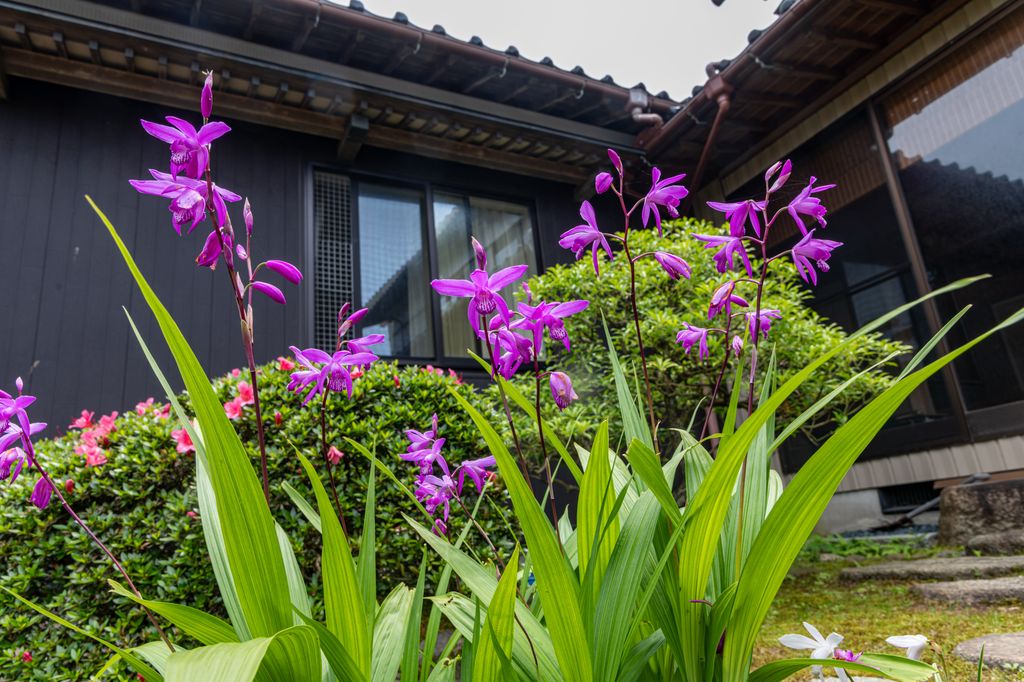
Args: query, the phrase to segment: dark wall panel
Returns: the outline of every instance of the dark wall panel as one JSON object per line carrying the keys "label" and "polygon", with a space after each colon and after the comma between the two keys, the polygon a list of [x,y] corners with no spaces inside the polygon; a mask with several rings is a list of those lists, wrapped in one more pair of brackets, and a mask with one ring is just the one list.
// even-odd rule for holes
{"label": "dark wall panel", "polygon": [[[196,112],[168,111],[148,104],[12,78],[8,100],[0,102],[0,268],[6,280],[0,301],[0,387],[11,390],[15,376],[25,377],[28,391],[40,397],[32,416],[52,423],[48,433],[59,433],[82,408],[104,412],[130,409],[137,401],[161,393],[121,309],[127,307],[174,385],[176,372],[156,325],[107,233],[82,196],[89,193],[115,224],[144,273],[183,330],[210,375],[244,366],[237,321],[226,273],[196,268],[194,261],[209,230],[205,222],[190,235],[178,237],[172,229],[166,200],[137,194],[128,183],[129,178],[148,178],[147,168],[167,169],[167,146],[143,133],[138,119],[158,120],[171,113],[196,122]],[[273,257],[291,260],[311,277],[313,264],[305,262],[310,168],[333,166],[337,142],[229,121],[234,130],[215,147],[213,169],[218,183],[250,198],[255,215],[254,254],[257,260]],[[354,168],[343,169],[528,200],[536,206],[542,266],[571,259],[572,255],[557,246],[558,234],[579,222],[572,186],[426,158],[364,147]],[[256,297],[256,353],[262,361],[286,353],[288,346],[309,344],[308,298],[302,288],[283,283],[290,304],[282,307]],[[230,207],[237,234],[244,233],[240,203]]]}

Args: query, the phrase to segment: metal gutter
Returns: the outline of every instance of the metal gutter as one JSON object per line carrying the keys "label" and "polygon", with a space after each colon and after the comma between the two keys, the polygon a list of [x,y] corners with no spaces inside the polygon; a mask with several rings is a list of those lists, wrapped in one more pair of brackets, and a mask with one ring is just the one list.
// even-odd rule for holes
{"label": "metal gutter", "polygon": [[[380,95],[441,111],[472,116],[494,122],[596,145],[612,146],[629,153],[642,154],[632,135],[465,95],[387,76],[376,74],[202,30],[82,0],[0,0],[1,7],[87,28],[111,31],[178,50],[192,50],[199,54],[246,64],[258,68]],[[476,56],[487,52],[471,48]]]}

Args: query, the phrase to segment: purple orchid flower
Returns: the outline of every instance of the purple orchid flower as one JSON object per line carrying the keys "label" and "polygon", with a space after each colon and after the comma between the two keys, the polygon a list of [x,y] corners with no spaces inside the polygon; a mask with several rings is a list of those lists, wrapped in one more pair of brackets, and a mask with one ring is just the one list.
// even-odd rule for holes
{"label": "purple orchid flower", "polygon": [[610,188],[614,180],[613,176],[607,172],[600,172],[595,178],[595,190],[597,194],[603,194]]}
{"label": "purple orchid flower", "polygon": [[171,126],[141,120],[141,125],[148,134],[170,145],[170,165],[171,175],[176,179],[181,173],[192,179],[200,179],[207,169],[209,162],[209,144],[231,131],[230,127],[222,122],[212,122],[203,126],[198,130],[189,122],[174,116],[167,116],[166,120]]}
{"label": "purple orchid flower", "polygon": [[19,447],[14,447],[0,453],[0,482],[10,478],[12,483],[16,481],[23,467],[28,461],[28,457],[24,450]]}
{"label": "purple orchid flower", "polygon": [[[782,188],[788,180],[792,171],[792,162],[788,159],[783,162],[777,162],[770,167],[766,172],[764,176],[768,194],[772,194]],[[780,175],[772,182],[772,178],[777,173]],[[771,181],[772,185],[768,186]]]}
{"label": "purple orchid flower", "polygon": [[851,650],[847,650],[836,648],[834,651],[834,656],[835,660],[850,662],[857,662],[861,657],[863,652],[855,653]]}
{"label": "purple orchid flower", "polygon": [[456,494],[457,486],[450,473],[447,463],[443,458],[438,458],[437,463],[441,471],[441,475],[427,474],[421,474],[417,480],[417,487],[414,495],[423,503],[427,513],[433,516],[439,508],[443,509],[442,518],[447,522],[450,512],[450,501]]}
{"label": "purple orchid flower", "polygon": [[792,248],[792,258],[799,274],[804,281],[816,286],[817,280],[817,274],[815,267],[823,272],[828,272],[829,267],[827,262],[831,256],[832,250],[841,246],[843,242],[821,239],[817,239],[813,237],[815,230],[811,230]]}
{"label": "purple orchid flower", "polygon": [[780,310],[774,309],[762,309],[760,312],[760,321],[756,321],[756,313],[752,312],[746,313],[746,319],[752,340],[759,331],[765,339],[768,336],[773,320],[781,319],[782,315]]}
{"label": "purple orchid flower", "polygon": [[47,423],[29,423],[27,433],[22,425],[12,423],[0,430],[0,453],[4,453],[13,447],[18,443],[21,443],[21,447],[28,448],[31,444],[31,438],[46,428]]}
{"label": "purple orchid flower", "polygon": [[347,350],[339,350],[332,355],[318,349],[312,348],[301,350],[291,345],[290,349],[302,368],[291,374],[288,390],[298,393],[313,385],[303,399],[303,405],[307,404],[311,399],[325,391],[340,392],[344,390],[348,397],[352,398],[352,380],[350,368],[356,366],[361,367],[369,365],[378,359],[376,355],[366,352],[352,353]]}
{"label": "purple orchid flower", "polygon": [[501,289],[515,282],[525,275],[528,268],[525,264],[505,268],[492,275],[481,269],[474,270],[470,275],[470,280],[442,279],[432,280],[431,285],[438,294],[451,296],[472,298],[468,309],[468,316],[471,326],[477,335],[481,334],[479,317],[497,311],[503,321],[507,324],[510,318],[507,304],[499,293]]}
{"label": "purple orchid flower", "polygon": [[488,469],[496,466],[496,461],[494,456],[490,456],[482,458],[464,461],[460,466],[458,470],[458,487],[460,494],[463,489],[465,476],[468,476],[473,482],[479,492],[483,493],[484,482],[488,473]]}
{"label": "purple orchid flower", "polygon": [[691,269],[688,263],[680,257],[666,252],[658,251],[653,254],[655,259],[669,275],[672,280],[676,280],[681,276],[686,279],[690,279]]}
{"label": "purple orchid flower", "polygon": [[713,294],[709,307],[708,320],[712,319],[724,310],[727,315],[731,315],[731,306],[734,304],[744,307],[748,307],[749,303],[744,299],[734,293],[736,284],[735,281],[730,280],[717,288]]}
{"label": "purple orchid flower", "polygon": [[811,195],[836,187],[834,183],[815,187],[816,178],[811,176],[808,184],[787,206],[788,212],[803,234],[807,234],[807,230],[801,215],[812,216],[824,228],[827,224],[824,217],[828,210],[821,204],[820,199]]}
{"label": "purple orchid flower", "polygon": [[438,416],[435,412],[432,417],[432,426],[430,430],[423,432],[410,429],[405,431],[406,437],[411,441],[407,452],[414,452],[425,448],[429,448],[437,436],[439,428]]}
{"label": "purple orchid flower", "polygon": [[53,488],[51,484],[47,482],[45,478],[40,477],[37,481],[34,487],[30,498],[32,503],[40,510],[45,509],[49,503],[53,492]]}
{"label": "purple orchid flower", "polygon": [[445,442],[445,438],[438,438],[430,441],[429,447],[415,450],[411,450],[399,455],[402,460],[413,463],[419,466],[421,470],[421,474],[426,475],[432,473],[434,462],[445,461],[441,451]]}
{"label": "purple orchid flower", "polygon": [[583,252],[588,246],[592,246],[592,255],[595,274],[599,276],[598,251],[603,248],[609,259],[613,259],[613,254],[605,234],[599,229],[592,204],[588,201],[583,201],[580,210],[580,215],[584,223],[576,226],[560,235],[559,246],[572,250],[577,260],[581,258]]}
{"label": "purple orchid flower", "polygon": [[543,346],[543,333],[546,328],[552,341],[561,341],[567,350],[571,350],[570,340],[564,324],[563,319],[569,316],[584,311],[589,305],[589,301],[583,300],[576,300],[563,303],[540,303],[534,307],[522,302],[518,304],[518,310],[521,316],[509,326],[514,329],[526,329],[532,333],[534,357],[539,356]]}
{"label": "purple orchid flower", "polygon": [[569,376],[561,372],[552,372],[550,375],[550,386],[553,397],[556,404],[560,410],[564,410],[570,403],[578,399],[578,396],[574,390]]}
{"label": "purple orchid flower", "polygon": [[753,275],[752,267],[742,238],[734,236],[727,236],[694,234],[693,237],[704,242],[704,249],[718,248],[719,249],[713,256],[718,272],[724,273],[734,268],[734,256],[738,254],[749,277]]}
{"label": "purple orchid flower", "polygon": [[723,212],[730,225],[730,234],[734,237],[744,237],[747,221],[749,220],[757,236],[761,237],[761,228],[758,213],[764,211],[767,202],[748,199],[742,201],[730,203],[708,201],[707,205],[716,211]]}
{"label": "purple orchid flower", "polygon": [[518,334],[502,324],[499,318],[493,318],[489,332],[489,339],[497,359],[494,368],[497,374],[508,380],[516,373],[521,365],[533,359],[534,343],[531,339]]}
{"label": "purple orchid flower", "polygon": [[682,199],[688,195],[688,190],[680,184],[676,184],[684,178],[686,174],[681,174],[662,179],[660,169],[655,166],[652,170],[652,186],[644,198],[641,217],[644,227],[648,225],[650,215],[653,213],[659,237],[662,236],[662,219],[658,206],[664,206],[669,216],[676,219],[679,215],[678,207]]}
{"label": "purple orchid flower", "polygon": [[685,328],[679,331],[676,338],[677,342],[682,344],[684,353],[689,354],[694,345],[698,345],[698,355],[699,359],[704,360],[710,355],[708,344],[708,329],[695,326],[688,323],[684,323]]}
{"label": "purple orchid flower", "polygon": [[[149,169],[153,180],[130,180],[129,182],[139,193],[165,197],[171,200],[169,209],[172,214],[172,223],[176,231],[180,236],[182,226],[189,224],[189,233],[204,219],[207,205],[210,200],[208,183],[186,177],[175,178],[169,174],[153,169]],[[212,202],[215,209],[218,227],[223,226],[227,218],[226,202],[234,202],[242,200],[239,195],[213,184]]]}
{"label": "purple orchid flower", "polygon": [[213,71],[208,71],[206,76],[201,94],[201,112],[204,119],[208,119],[212,115],[213,99],[212,89],[213,85]]}
{"label": "purple orchid flower", "polygon": [[371,334],[366,336],[360,337],[345,341],[346,348],[353,353],[372,353],[369,346],[377,345],[385,341],[385,336],[382,334]]}
{"label": "purple orchid flower", "polygon": [[[227,248],[226,257],[229,263],[232,261],[232,239],[231,235],[227,230],[221,231],[215,228],[209,234],[200,253],[196,259],[196,264],[201,267],[207,267],[214,270],[222,252],[221,239]],[[217,235],[221,232],[220,236]]]}

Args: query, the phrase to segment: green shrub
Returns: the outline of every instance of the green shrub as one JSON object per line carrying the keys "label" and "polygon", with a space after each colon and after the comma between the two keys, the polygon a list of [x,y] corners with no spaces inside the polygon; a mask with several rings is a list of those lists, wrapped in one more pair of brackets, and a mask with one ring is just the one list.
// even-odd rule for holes
{"label": "green shrub", "polygon": [[[715,288],[725,279],[691,233],[722,234],[724,229],[705,221],[686,219],[666,223],[663,238],[653,230],[637,230],[630,232],[630,247],[633,254],[662,250],[681,256],[693,267],[690,281],[672,281],[652,257],[637,261],[637,290],[642,330],[662,442],[673,442],[671,428],[687,428],[696,405],[709,395],[722,362],[723,336],[710,335],[710,359],[701,362],[695,348],[688,357],[676,341],[676,333],[686,322],[699,326],[707,325],[707,305]],[[560,343],[546,343],[551,364],[568,372],[581,399],[561,413],[546,399],[545,417],[562,433],[592,433],[601,419],[616,413],[616,394],[600,316],[605,316],[616,348],[627,371],[636,371],[636,385],[642,390],[643,385],[629,294],[629,268],[620,252],[611,263],[602,258],[600,277],[595,277],[590,257],[569,265],[551,267],[529,282],[534,298],[549,301],[588,299],[592,306],[567,321],[573,352],[568,355]],[[768,343],[761,347],[764,359],[774,346],[781,382],[847,337],[844,331],[815,312],[808,304],[811,293],[792,267],[774,266],[763,297],[762,309],[780,309],[784,317],[773,325]],[[906,346],[875,333],[857,340],[819,371],[784,405],[777,415],[781,423],[788,422],[847,379],[894,353],[908,351]],[[879,368],[858,379],[802,429],[813,438],[819,438],[893,383],[893,375]],[[536,435],[529,420],[521,418],[516,425],[524,431],[523,441],[535,452]],[[521,389],[533,392],[532,379],[518,379]],[[721,390],[716,404],[720,408],[731,391]],[[621,424],[614,423],[612,433],[621,433]],[[756,272],[760,261],[752,259]],[[693,431],[700,432],[700,420]],[[732,383],[731,371],[725,381]]]}
{"label": "green shrub", "polygon": [[[57,481],[74,480],[69,501],[121,560],[147,598],[172,601],[224,615],[207,555],[196,502],[193,454],[178,454],[171,431],[181,427],[174,418],[162,419],[152,408],[139,415],[133,409],[118,417],[106,449],[107,463],[90,468],[75,450],[82,432],[73,429],[60,438],[37,441],[37,451]],[[23,476],[15,484],[0,486],[0,583],[111,642],[138,644],[140,632],[155,636],[141,610],[108,593],[105,581],[115,577],[108,562],[57,503],[40,512],[28,502],[33,476]],[[335,470],[338,489],[354,547],[358,547],[369,461],[346,446],[344,436],[375,450],[407,486],[414,482],[416,470],[396,457],[406,449],[405,428],[426,429],[434,412],[439,416],[446,454],[452,461],[475,457],[483,446],[473,424],[448,391],[449,387],[476,404],[480,399],[470,386],[441,371],[379,362],[356,381],[352,401],[333,393],[329,419],[330,441],[347,454]],[[299,397],[287,391],[288,374],[276,362],[263,367],[261,381],[274,515],[295,542],[308,584],[318,586],[320,538],[299,513],[280,485],[286,481],[312,500],[308,480],[294,454],[293,445],[315,462],[327,480],[319,447],[318,400],[303,408]],[[67,632],[31,611],[7,602],[0,616],[0,679],[79,680],[96,672],[109,656],[100,646]],[[378,474],[376,510],[378,585],[384,593],[400,582],[414,585],[424,545],[401,516],[414,508],[394,484]],[[248,405],[236,425],[258,468],[254,410]],[[502,520],[484,503],[478,518],[503,548],[511,545]],[[219,378],[213,384],[224,403],[234,399],[247,373]],[[454,512],[451,532],[458,533],[466,515]],[[485,546],[475,533],[469,536],[470,545],[483,555]],[[29,650],[34,660],[27,664],[20,659]],[[490,498],[504,504],[504,492]]]}

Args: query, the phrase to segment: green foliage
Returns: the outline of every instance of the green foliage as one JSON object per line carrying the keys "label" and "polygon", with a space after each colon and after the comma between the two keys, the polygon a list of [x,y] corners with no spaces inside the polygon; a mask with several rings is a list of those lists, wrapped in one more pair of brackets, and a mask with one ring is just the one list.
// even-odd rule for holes
{"label": "green foliage", "polygon": [[812,536],[805,544],[801,551],[801,560],[818,561],[820,554],[830,554],[842,557],[860,556],[868,559],[892,557],[901,558],[910,558],[917,555],[936,553],[940,548],[928,547],[926,535],[921,534],[902,537],[879,539],[867,537],[845,537],[840,535]]}
{"label": "green foliage", "polygon": [[[56,480],[74,480],[70,502],[123,562],[147,598],[187,605],[226,617],[206,554],[198,515],[193,454],[177,454],[171,432],[181,425],[150,410],[141,415],[129,410],[118,417],[107,447],[107,464],[88,468],[82,456],[74,454],[80,431],[37,443],[38,452]],[[0,583],[112,642],[128,645],[138,633],[157,637],[141,611],[105,591],[106,580],[114,576],[104,557],[56,503],[40,513],[27,501],[32,478],[25,476],[12,485],[0,486]],[[481,397],[451,375],[379,362],[355,382],[353,401],[332,395],[329,423],[331,441],[347,454],[335,470],[339,493],[354,542],[359,544],[369,462],[345,446],[343,436],[376,447],[376,452],[406,485],[414,483],[415,469],[396,458],[406,447],[404,428],[425,428],[436,410],[449,454],[453,460],[476,457],[482,442],[470,419],[459,408],[448,388],[478,405]],[[265,405],[274,516],[291,538],[305,576],[319,596],[319,537],[283,489],[284,482],[313,498],[292,445],[314,457],[314,465],[327,480],[319,449],[316,405],[302,407],[300,399],[286,389],[289,374],[276,361],[261,367],[261,396]],[[109,655],[99,646],[68,633],[22,608],[7,607],[0,611],[0,679],[70,680],[99,669]],[[378,482],[375,519],[378,537],[388,536],[377,545],[378,596],[382,598],[399,582],[415,586],[423,544],[400,516],[409,510],[409,501],[392,485]],[[249,405],[235,422],[254,464],[258,457],[254,411]],[[478,517],[503,548],[513,546],[500,519],[484,503]],[[221,402],[233,400],[245,375],[228,374],[212,382]],[[473,551],[487,551],[475,533],[467,538]],[[464,515],[454,514],[454,532],[460,531]],[[30,650],[35,661],[26,665],[19,655]],[[179,396],[189,412],[188,395]],[[281,425],[273,418],[280,411]]]}
{"label": "green foliage", "polygon": [[[647,354],[661,441],[671,440],[669,428],[686,428],[699,402],[711,392],[725,347],[721,335],[710,336],[711,358],[700,362],[694,349],[688,357],[676,342],[676,333],[686,323],[705,326],[710,295],[725,277],[716,271],[712,259],[690,233],[722,234],[724,229],[711,223],[689,219],[667,222],[662,239],[651,229],[630,232],[630,247],[633,254],[663,249],[684,258],[692,267],[692,279],[673,281],[651,257],[637,261],[636,274],[641,327]],[[616,385],[608,379],[613,369],[605,349],[601,317],[603,312],[630,384],[641,370],[629,297],[629,269],[622,254],[610,263],[602,263],[600,277],[595,277],[589,257],[572,264],[552,267],[528,282],[536,298],[552,301],[590,299],[591,307],[568,321],[574,351],[568,358],[560,344],[545,344],[550,358],[571,375],[580,399],[561,414],[550,404],[544,414],[559,433],[592,433],[600,421],[617,412]],[[773,325],[770,340],[777,357],[777,373],[780,384],[848,336],[808,306],[810,292],[787,260],[772,265],[761,308],[780,308],[784,317]],[[854,341],[802,386],[779,411],[778,418],[786,423],[844,381],[893,353],[909,351],[904,345],[871,333]],[[838,424],[893,382],[892,374],[879,368],[855,380],[822,412],[802,426],[804,432],[820,439],[830,425]],[[612,433],[621,433],[621,423],[612,423]],[[720,393],[719,406],[724,405],[729,392]],[[523,418],[521,428],[530,429],[530,423]],[[646,420],[646,406],[641,415]]]}

